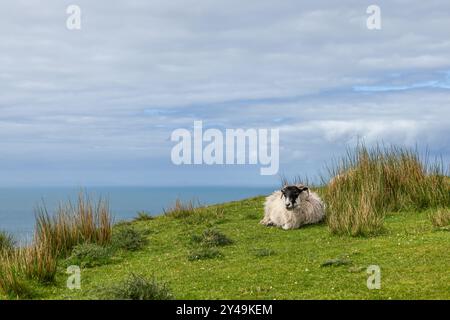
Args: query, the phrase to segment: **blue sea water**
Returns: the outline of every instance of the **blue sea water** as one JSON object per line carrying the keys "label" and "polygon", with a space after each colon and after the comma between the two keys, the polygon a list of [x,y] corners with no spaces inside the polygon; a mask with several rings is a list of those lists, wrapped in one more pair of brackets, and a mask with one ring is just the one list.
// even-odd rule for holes
{"label": "blue sea water", "polygon": [[[254,196],[268,194],[276,188],[274,187],[148,187],[95,187],[82,189],[94,199],[101,197],[107,199],[115,221],[126,220],[135,217],[138,211],[145,211],[157,216],[178,198],[185,201],[196,199],[200,204],[212,204],[238,200]],[[14,234],[19,241],[28,241],[33,233],[35,208],[44,203],[49,213],[53,212],[61,202],[69,200],[75,202],[80,191],[80,188],[60,187],[50,188],[0,188],[0,230],[4,230]]]}

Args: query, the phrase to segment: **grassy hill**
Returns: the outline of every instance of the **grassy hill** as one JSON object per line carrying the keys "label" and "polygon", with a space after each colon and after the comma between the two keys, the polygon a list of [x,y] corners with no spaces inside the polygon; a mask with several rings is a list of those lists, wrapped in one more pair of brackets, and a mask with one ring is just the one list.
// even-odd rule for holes
{"label": "grassy hill", "polygon": [[[121,250],[115,253],[111,261],[104,265],[82,269],[81,280],[82,289],[72,291],[66,288],[66,275],[63,263],[58,269],[55,283],[47,286],[34,284],[35,298],[48,299],[90,299],[101,298],[105,288],[113,287],[133,272],[149,278],[155,277],[159,282],[165,282],[176,299],[450,299],[450,232],[445,229],[438,230],[433,227],[428,217],[428,212],[405,212],[386,215],[384,232],[375,237],[350,237],[331,234],[325,224],[312,226],[290,231],[265,227],[258,224],[262,214],[263,197],[249,199],[200,209],[191,215],[179,216],[161,216],[150,220],[133,222],[131,226],[143,232],[149,242],[139,251]],[[230,239],[233,243],[220,247],[208,258],[196,260],[195,252],[204,249],[195,240],[206,229],[213,228]],[[366,268],[370,265],[378,265],[381,269],[381,290],[369,290],[366,285],[367,277]],[[130,228],[125,223],[114,228]]]}
{"label": "grassy hill", "polygon": [[[326,205],[326,223],[289,231],[261,226],[259,222],[263,215],[263,197],[200,208],[178,201],[161,216],[154,218],[142,213],[132,222],[124,222],[113,226],[108,204],[101,200],[96,204],[81,193],[77,204],[62,206],[51,216],[45,207],[38,211],[33,243],[25,247],[16,247],[8,235],[0,232],[0,298],[68,299],[166,299],[170,298],[183,299],[450,299],[450,181],[446,164],[421,159],[417,151],[393,146],[368,148],[361,146],[350,152],[330,169],[331,181],[324,180],[319,191]],[[81,266],[81,290],[68,290],[67,285],[67,266]],[[381,289],[367,289],[367,268],[374,265],[381,269]]]}

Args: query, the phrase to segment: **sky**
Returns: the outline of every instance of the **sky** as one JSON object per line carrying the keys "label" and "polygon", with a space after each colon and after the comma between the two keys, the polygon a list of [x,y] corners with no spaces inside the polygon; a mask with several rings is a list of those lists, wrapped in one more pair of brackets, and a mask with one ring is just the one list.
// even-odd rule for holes
{"label": "sky", "polygon": [[[428,149],[431,156],[441,156],[447,164],[450,156],[450,3],[446,0],[414,1],[399,0],[379,1],[351,1],[247,0],[130,0],[126,1],[2,0],[0,6],[0,186],[65,186],[274,185],[279,183],[279,176],[261,176],[259,165],[174,165],[171,160],[171,133],[178,128],[192,129],[194,121],[201,120],[207,128],[255,128],[278,129],[280,133],[280,175],[314,177],[322,173],[329,162],[363,139],[369,145],[381,142]],[[381,10],[381,30],[369,30],[366,25],[368,5],[377,4]],[[68,30],[66,8],[73,4],[81,7],[81,30]]]}

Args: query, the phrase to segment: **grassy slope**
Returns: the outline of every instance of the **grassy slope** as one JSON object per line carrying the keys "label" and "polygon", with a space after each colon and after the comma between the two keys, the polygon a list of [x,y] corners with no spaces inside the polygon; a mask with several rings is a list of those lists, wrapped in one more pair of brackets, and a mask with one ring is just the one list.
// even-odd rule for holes
{"label": "grassy slope", "polygon": [[[168,282],[176,298],[181,299],[387,299],[450,299],[450,231],[434,231],[426,213],[409,212],[390,215],[386,218],[386,230],[383,235],[371,238],[358,238],[332,236],[325,225],[317,225],[291,231],[263,227],[258,224],[262,214],[262,197],[237,202],[224,204],[225,215],[223,219],[210,221],[218,229],[234,240],[234,244],[221,248],[224,256],[220,258],[200,261],[188,261],[187,256],[192,246],[190,239],[192,234],[200,234],[208,225],[203,222],[162,217],[147,222],[137,222],[138,226],[149,230],[150,243],[143,251],[122,254],[115,263],[82,271],[82,291],[71,291],[65,288],[66,275],[60,272],[57,285],[39,289],[41,298],[56,299],[83,299],[97,297],[95,288],[107,286],[124,278],[130,271],[156,277]],[[380,265],[382,273],[382,290],[368,290],[366,286],[366,267],[372,264]],[[351,265],[321,267],[321,262],[346,255],[352,261]],[[255,249],[272,248],[276,254],[272,256],[256,257]]]}

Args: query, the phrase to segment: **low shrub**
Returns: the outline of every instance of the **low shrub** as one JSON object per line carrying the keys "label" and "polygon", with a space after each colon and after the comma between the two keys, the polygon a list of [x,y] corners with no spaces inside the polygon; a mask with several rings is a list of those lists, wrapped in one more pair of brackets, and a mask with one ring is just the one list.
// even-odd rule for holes
{"label": "low shrub", "polygon": [[89,268],[102,265],[107,264],[111,261],[112,251],[111,247],[106,247],[100,246],[96,244],[84,243],[86,244],[81,244],[74,247],[71,254],[65,261],[67,266],[72,265],[76,265],[82,268]]}
{"label": "low shrub", "polygon": [[135,227],[131,225],[126,225],[114,229],[112,237],[112,244],[114,248],[116,248],[131,251],[136,251],[141,249],[148,244],[148,240],[144,231],[139,230]]}
{"label": "low shrub", "polygon": [[155,218],[148,213],[144,211],[141,211],[137,213],[137,217],[134,218],[133,221],[147,221],[152,220]]}
{"label": "low shrub", "polygon": [[192,242],[200,244],[207,247],[222,246],[228,245],[233,243],[233,241],[224,234],[219,231],[215,229],[207,229],[200,235],[193,235],[191,239],[192,239]]}
{"label": "low shrub", "polygon": [[141,275],[132,273],[123,281],[109,289],[106,294],[108,298],[119,300],[170,300],[174,298],[167,284],[157,281],[155,277],[150,280]]}

